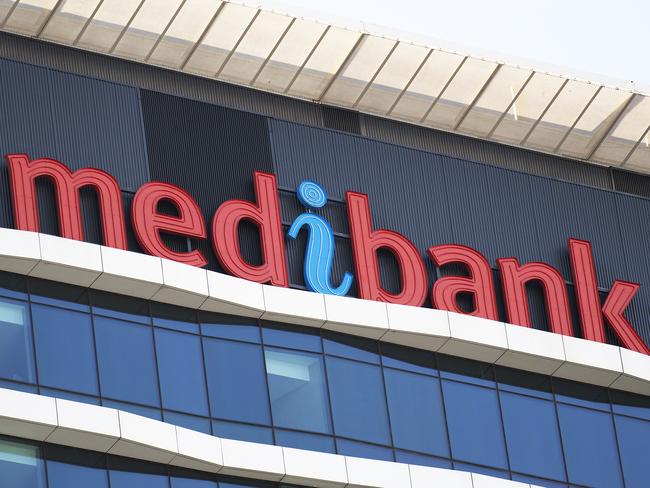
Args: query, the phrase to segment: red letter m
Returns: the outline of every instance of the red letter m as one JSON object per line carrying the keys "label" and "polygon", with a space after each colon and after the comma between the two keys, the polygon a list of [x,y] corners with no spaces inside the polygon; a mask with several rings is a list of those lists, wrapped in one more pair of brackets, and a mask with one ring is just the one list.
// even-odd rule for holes
{"label": "red letter m", "polygon": [[92,187],[97,193],[102,223],[103,240],[106,246],[122,249],[126,249],[127,245],[121,194],[117,181],[109,174],[99,169],[89,168],[79,170],[73,173],[64,164],[52,159],[39,159],[31,161],[26,154],[6,155],[9,169],[15,224],[17,229],[37,232],[40,230],[35,185],[35,179],[39,177],[49,177],[55,186],[60,235],[63,237],[78,240],[84,240],[79,190],[84,187]]}

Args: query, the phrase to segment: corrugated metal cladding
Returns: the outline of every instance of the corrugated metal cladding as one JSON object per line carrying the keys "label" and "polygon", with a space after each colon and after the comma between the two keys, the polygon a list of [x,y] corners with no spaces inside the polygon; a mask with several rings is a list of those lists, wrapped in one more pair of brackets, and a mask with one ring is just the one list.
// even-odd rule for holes
{"label": "corrugated metal cladding", "polygon": [[314,125],[322,125],[321,107],[315,104],[247,88],[189,75],[165,69],[78,50],[0,32],[0,57],[28,62],[37,65],[100,79],[221,105],[228,107]]}
{"label": "corrugated metal cladding", "polygon": [[619,170],[613,170],[612,173],[614,189],[618,191],[634,195],[650,198],[650,177],[643,175],[633,173]]}
{"label": "corrugated metal cladding", "polygon": [[[146,150],[140,107],[138,90],[109,83],[0,59],[0,150],[3,154],[25,152],[32,158],[49,157],[65,163],[72,169],[95,167],[106,170],[116,178],[124,190],[134,190],[149,179]],[[6,173],[6,163],[2,161],[2,171]]]}
{"label": "corrugated metal cladding", "polygon": [[[644,230],[650,220],[650,200],[522,173],[379,142],[330,130],[320,129],[272,120],[271,127],[275,171],[282,187],[294,188],[305,178],[322,183],[333,200],[342,200],[347,189],[365,192],[370,196],[375,228],[385,227],[402,233],[411,239],[424,255],[429,246],[451,242],[469,245],[482,252],[495,267],[496,258],[515,256],[522,262],[541,261],[553,265],[571,282],[567,245],[568,237],[587,239],[593,243],[599,284],[606,291],[615,279],[636,280],[646,285],[634,303],[635,321],[646,340],[650,340],[650,316],[641,312],[650,306],[650,260],[644,252],[650,247],[650,234]],[[533,287],[529,291],[537,327],[543,319],[542,294]],[[431,281],[435,276],[430,268]]]}
{"label": "corrugated metal cladding", "polygon": [[513,147],[508,147],[495,143],[454,134],[442,132],[378,117],[362,115],[361,124],[363,134],[374,139],[478,162],[537,175],[573,182],[595,187],[612,189],[611,176],[608,169],[569,159],[544,154]]}
{"label": "corrugated metal cladding", "polygon": [[[147,135],[151,179],[176,184],[190,193],[202,208],[209,230],[211,217],[222,202],[233,198],[254,200],[253,174],[255,170],[273,173],[271,148],[266,117],[144,90],[141,96],[145,130]],[[253,261],[259,261],[260,257],[258,239],[253,226],[243,226],[242,237],[242,252]],[[212,269],[219,269],[207,240],[197,245],[211,262]]]}

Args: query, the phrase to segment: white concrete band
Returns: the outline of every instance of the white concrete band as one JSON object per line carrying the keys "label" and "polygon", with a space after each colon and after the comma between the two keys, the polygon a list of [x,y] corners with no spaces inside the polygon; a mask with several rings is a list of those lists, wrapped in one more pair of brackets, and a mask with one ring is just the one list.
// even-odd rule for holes
{"label": "white concrete band", "polygon": [[348,487],[363,488],[535,488],[531,485],[472,473],[309,451],[219,438],[119,410],[0,388],[0,434],[73,447],[214,473],[326,488]]}
{"label": "white concrete band", "polygon": [[265,285],[151,256],[43,234],[0,228],[0,270],[38,277],[202,310],[265,319],[342,332],[349,334],[519,369],[642,394],[650,396],[650,357],[619,347],[445,311],[389,304],[353,298],[319,294],[300,290]]}

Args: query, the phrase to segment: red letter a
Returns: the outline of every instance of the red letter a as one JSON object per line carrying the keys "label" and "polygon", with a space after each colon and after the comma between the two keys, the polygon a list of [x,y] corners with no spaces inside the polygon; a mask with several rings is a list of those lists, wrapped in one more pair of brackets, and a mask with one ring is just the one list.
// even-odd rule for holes
{"label": "red letter a", "polygon": [[[223,267],[234,276],[261,283],[270,283],[274,285],[288,287],[288,281],[283,234],[281,224],[280,209],[275,176],[261,172],[255,171],[254,176],[256,197],[258,205],[243,200],[231,200],[224,203],[217,209],[212,222],[212,237],[213,247]],[[245,261],[241,254],[239,243],[239,224],[243,219],[255,223],[259,230],[263,263],[258,266],[252,265]]]}
{"label": "red letter a", "polygon": [[452,263],[463,263],[469,271],[469,277],[448,276],[437,279],[434,284],[432,291],[432,300],[434,307],[444,310],[460,313],[465,313],[457,304],[457,295],[461,293],[471,293],[474,298],[474,309],[469,315],[495,320],[499,320],[492,271],[488,262],[484,256],[477,251],[467,246],[450,244],[430,247],[428,252],[437,267]]}

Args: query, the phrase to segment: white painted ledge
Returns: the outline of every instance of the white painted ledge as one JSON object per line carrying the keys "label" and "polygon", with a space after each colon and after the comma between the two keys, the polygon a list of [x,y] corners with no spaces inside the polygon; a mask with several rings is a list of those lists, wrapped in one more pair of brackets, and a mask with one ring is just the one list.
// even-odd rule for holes
{"label": "white painted ledge", "polygon": [[450,470],[360,458],[218,438],[123,411],[7,389],[0,389],[0,434],[118,455],[136,459],[189,468],[199,471],[325,488],[429,488],[433,487],[456,488],[535,488],[530,485],[486,476]]}
{"label": "white painted ledge", "polygon": [[42,234],[0,228],[0,270],[29,275],[124,294],[129,294],[186,307],[333,330],[348,334],[491,363],[646,395],[650,394],[650,357],[618,347],[444,311],[388,304],[345,297],[338,297],[285,288],[264,285],[150,256]]}

